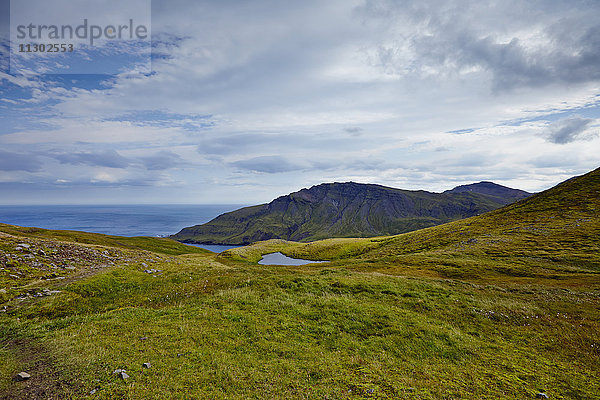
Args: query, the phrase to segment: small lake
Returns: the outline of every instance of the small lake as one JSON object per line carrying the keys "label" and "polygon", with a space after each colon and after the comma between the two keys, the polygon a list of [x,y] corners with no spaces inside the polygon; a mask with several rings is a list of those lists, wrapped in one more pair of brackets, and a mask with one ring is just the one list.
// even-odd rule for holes
{"label": "small lake", "polygon": [[205,249],[215,253],[219,253],[223,251],[235,248],[241,247],[242,246],[222,245],[198,244],[188,243],[187,243],[182,243],[188,245]]}
{"label": "small lake", "polygon": [[300,259],[293,258],[286,256],[279,252],[274,253],[263,255],[263,257],[259,262],[259,264],[264,265],[292,265],[290,266],[303,265],[313,263],[317,263],[328,262],[326,261],[316,261]]}

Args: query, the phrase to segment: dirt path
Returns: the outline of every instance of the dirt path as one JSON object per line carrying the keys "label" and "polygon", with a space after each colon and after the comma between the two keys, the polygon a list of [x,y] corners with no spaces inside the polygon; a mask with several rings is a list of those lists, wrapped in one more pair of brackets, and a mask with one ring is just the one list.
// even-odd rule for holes
{"label": "dirt path", "polygon": [[0,400],[35,400],[39,399],[50,400],[63,400],[73,398],[78,398],[77,394],[81,395],[82,388],[78,388],[74,383],[77,379],[69,379],[59,371],[50,352],[39,343],[31,339],[12,339],[4,343],[12,353],[16,356],[23,371],[28,373],[32,376],[28,380],[19,382],[13,381],[10,385],[7,390],[0,392]]}

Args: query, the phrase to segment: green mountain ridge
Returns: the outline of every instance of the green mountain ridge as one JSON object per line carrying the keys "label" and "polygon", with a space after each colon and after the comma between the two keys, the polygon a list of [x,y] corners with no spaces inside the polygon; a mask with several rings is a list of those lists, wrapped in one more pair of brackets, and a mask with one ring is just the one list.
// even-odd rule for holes
{"label": "green mountain ridge", "polygon": [[248,207],[220,215],[207,223],[186,228],[170,237],[178,241],[194,243],[242,245],[275,238],[296,241],[311,241],[334,237],[368,237],[397,234],[416,230],[484,213],[529,196],[529,192],[508,188],[488,181],[459,187],[443,193],[403,190],[377,185],[348,182],[344,183],[325,183],[280,197],[267,204]]}

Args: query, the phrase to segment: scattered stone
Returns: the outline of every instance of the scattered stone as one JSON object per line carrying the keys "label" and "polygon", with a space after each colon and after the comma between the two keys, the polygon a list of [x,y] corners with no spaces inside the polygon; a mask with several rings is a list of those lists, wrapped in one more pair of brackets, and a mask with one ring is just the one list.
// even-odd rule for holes
{"label": "scattered stone", "polygon": [[89,392],[90,395],[94,395],[97,391],[97,389],[94,389]]}
{"label": "scattered stone", "polygon": [[17,374],[14,379],[16,380],[14,381],[22,381],[27,380],[31,378],[31,375],[26,372],[21,372]]}
{"label": "scattered stone", "polygon": [[60,293],[62,292],[58,290],[54,290],[44,289],[43,291],[35,294],[34,296],[37,297],[49,296]]}
{"label": "scattered stone", "polygon": [[146,340],[149,338],[147,337],[141,337],[140,340],[143,340],[141,341]]}
{"label": "scattered stone", "polygon": [[537,392],[536,398],[541,399],[547,399],[549,398],[547,394],[540,392],[538,394]]}
{"label": "scattered stone", "polygon": [[149,266],[145,263],[141,263],[142,267],[146,268],[147,267]]}
{"label": "scattered stone", "polygon": [[112,373],[118,375],[120,378],[124,380],[129,378],[129,375],[127,374],[125,369],[117,369]]}
{"label": "scattered stone", "polygon": [[178,357],[180,357],[184,355],[182,353],[178,353],[177,356]]}
{"label": "scattered stone", "polygon": [[374,393],[374,389],[369,389],[368,388],[367,393],[370,394]]}
{"label": "scattered stone", "polygon": [[18,279],[21,278],[17,275],[11,274],[8,276],[15,279]]}
{"label": "scattered stone", "polygon": [[147,362],[145,363],[144,364],[143,362],[142,367],[148,369],[151,367],[151,364]]}
{"label": "scattered stone", "polygon": [[148,269],[144,270],[145,273],[152,274],[158,273],[162,272],[162,270],[152,269]]}
{"label": "scattered stone", "polygon": [[32,247],[28,244],[24,243],[20,243],[16,246],[19,246],[25,248],[29,248]]}
{"label": "scattered stone", "polygon": [[6,294],[7,292],[7,290],[5,289],[0,289],[0,294]]}

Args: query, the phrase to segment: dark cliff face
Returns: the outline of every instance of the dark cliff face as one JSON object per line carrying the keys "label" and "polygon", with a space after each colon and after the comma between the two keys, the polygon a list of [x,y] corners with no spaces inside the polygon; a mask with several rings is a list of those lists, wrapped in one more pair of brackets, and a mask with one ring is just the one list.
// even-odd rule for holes
{"label": "dark cliff face", "polygon": [[[487,185],[475,184],[474,190],[459,190],[440,193],[402,190],[376,185],[349,182],[321,184],[280,197],[267,204],[245,208],[221,215],[206,224],[185,228],[172,238],[190,242],[228,244],[243,244],[274,238],[301,241],[321,239],[329,237],[362,237],[397,234],[483,213],[517,200],[520,194],[515,194],[511,188],[500,189]],[[494,192],[488,195],[479,191]]]}

